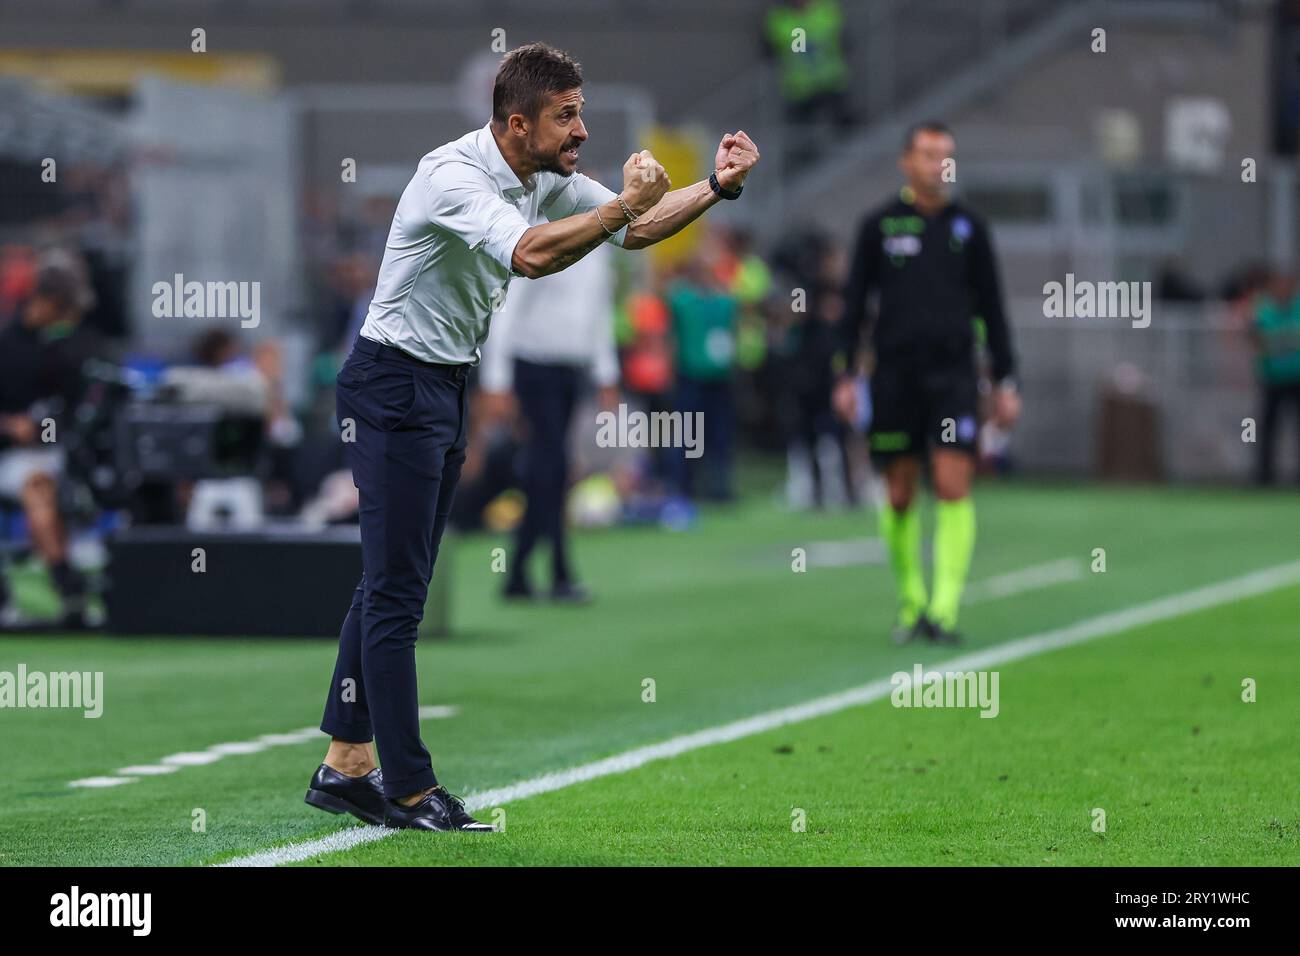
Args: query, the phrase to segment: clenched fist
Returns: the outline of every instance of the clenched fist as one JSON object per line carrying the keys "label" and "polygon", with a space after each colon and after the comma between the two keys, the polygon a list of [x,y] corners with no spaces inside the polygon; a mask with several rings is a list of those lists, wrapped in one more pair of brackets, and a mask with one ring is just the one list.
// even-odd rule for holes
{"label": "clenched fist", "polygon": [[759,151],[751,139],[742,130],[732,134],[725,134],[722,138],[715,159],[715,173],[720,186],[729,191],[738,190],[743,184],[747,176],[760,157]]}
{"label": "clenched fist", "polygon": [[631,155],[623,167],[624,179],[623,199],[635,214],[639,216],[657,204],[672,185],[664,168],[653,156],[649,149]]}

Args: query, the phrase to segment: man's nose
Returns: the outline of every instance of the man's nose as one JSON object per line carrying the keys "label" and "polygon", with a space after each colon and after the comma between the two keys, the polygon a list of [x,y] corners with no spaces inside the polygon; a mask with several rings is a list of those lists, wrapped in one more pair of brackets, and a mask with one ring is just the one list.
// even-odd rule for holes
{"label": "man's nose", "polygon": [[582,120],[579,118],[576,126],[572,134],[581,142],[585,142],[588,137],[588,133]]}

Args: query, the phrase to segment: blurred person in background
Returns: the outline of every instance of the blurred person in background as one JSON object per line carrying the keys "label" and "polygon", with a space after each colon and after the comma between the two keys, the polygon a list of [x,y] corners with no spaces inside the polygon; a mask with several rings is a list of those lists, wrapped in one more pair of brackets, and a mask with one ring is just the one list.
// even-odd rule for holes
{"label": "blurred person in background", "polygon": [[492,323],[492,338],[484,345],[479,379],[483,400],[508,408],[511,391],[526,429],[520,470],[527,508],[515,531],[514,551],[508,563],[508,578],[503,593],[506,598],[529,600],[537,597],[527,574],[527,562],[536,544],[543,539],[550,543],[551,600],[580,604],[591,600],[588,591],[575,580],[567,544],[565,504],[570,471],[569,431],[573,412],[589,378],[599,391],[599,405],[612,411],[618,403],[618,360],[613,337],[614,283],[612,253],[603,245],[564,271],[513,287]]}
{"label": "blurred person in background", "polygon": [[339,351],[346,354],[364,322],[374,291],[375,263],[363,253],[353,252],[340,255],[330,263],[328,274],[329,298],[327,308],[328,316],[327,337],[329,342],[337,345]]}
{"label": "blurred person in background", "polygon": [[[688,499],[698,494],[713,501],[729,501],[732,496],[731,479],[735,412],[731,381],[736,352],[736,334],[739,309],[739,299],[718,274],[717,257],[723,253],[718,235],[707,234],[697,254],[688,259],[665,291],[665,302],[670,314],[675,350],[675,410],[685,416],[703,413],[703,451],[699,458],[687,459],[685,448],[672,450],[673,483],[675,494]],[[703,488],[696,488],[695,471],[703,471]]]}
{"label": "blurred person in background", "polygon": [[[776,63],[787,123],[803,134],[812,133],[814,125],[826,120],[838,131],[852,125],[855,120],[849,101],[850,74],[846,57],[847,45],[840,2],[836,0],[782,0],[769,8],[763,18],[764,53]],[[814,136],[797,134],[795,154],[804,161],[814,158],[818,145]]]}
{"label": "blurred person in background", "polygon": [[521,422],[514,392],[484,392],[481,382],[483,362],[471,381],[467,417],[468,441],[465,460],[449,520],[449,526],[461,531],[494,530],[498,531],[513,529],[521,519],[524,510],[517,466],[525,428]]}
{"label": "blurred person in background", "polygon": [[267,403],[264,416],[266,448],[269,459],[264,484],[268,511],[273,515],[286,516],[295,512],[301,505],[309,490],[302,482],[297,460],[304,438],[304,429],[289,401],[286,377],[284,348],[279,338],[267,337],[256,342],[251,349],[251,362],[267,387]]}
{"label": "blurred person in background", "polygon": [[[866,318],[868,292],[879,292],[877,314],[870,334],[874,364],[870,374],[870,449],[884,475],[889,498],[880,509],[880,535],[888,550],[900,607],[892,637],[898,644],[922,637],[938,643],[956,643],[958,611],[975,541],[975,511],[970,495],[978,438],[978,382],[975,364],[975,317],[981,318],[992,364],[994,420],[1008,428],[1018,418],[1020,403],[1014,379],[1014,360],[991,240],[986,225],[963,205],[949,199],[944,173],[956,147],[948,127],[934,121],[916,124],[907,131],[899,164],[907,182],[898,197],[868,216],[860,229],[845,293],[842,329],[843,371],[835,387],[835,409],[849,422],[857,416],[857,395],[851,372]],[[923,463],[927,461],[936,500],[933,548],[933,593],[928,599],[923,576],[920,515],[915,501]]]}
{"label": "blurred person in background", "polygon": [[224,329],[214,328],[200,334],[194,342],[191,352],[193,360],[199,367],[217,370],[236,368],[247,368],[247,361],[242,357],[238,342],[232,333]]}
{"label": "blurred person in background", "polygon": [[34,287],[37,270],[37,253],[31,246],[23,244],[7,244],[0,247],[0,327],[4,326],[14,315],[31,294]]}
{"label": "blurred person in background", "polygon": [[[286,388],[283,347],[278,339],[271,337],[259,339],[246,350],[235,334],[225,328],[213,328],[201,334],[194,344],[193,356],[198,367],[216,372],[229,379],[230,388],[251,389],[250,396],[255,394],[262,425],[255,462],[249,464],[250,475],[259,481],[262,504],[270,514],[282,516],[294,513],[313,489],[300,473],[297,458],[304,435],[304,430],[289,402]],[[181,499],[188,502],[190,494],[189,482],[181,482]]]}
{"label": "blurred person in background", "polygon": [[[85,610],[86,584],[84,576],[69,563],[69,534],[59,503],[58,491],[65,460],[58,442],[59,430],[73,427],[69,417],[84,389],[82,370],[87,360],[105,355],[105,346],[99,335],[82,325],[82,318],[93,305],[93,297],[82,262],[72,253],[57,249],[41,257],[30,296],[0,333],[0,502],[20,505],[35,552],[43,562],[63,601],[65,620],[75,625]],[[0,611],[8,607],[7,590],[0,579]]]}
{"label": "blurred person in background", "polygon": [[856,504],[856,493],[847,446],[849,429],[832,410],[831,396],[836,378],[836,358],[841,352],[839,325],[842,315],[843,256],[837,246],[823,233],[795,235],[778,250],[778,260],[791,289],[803,290],[804,309],[795,312],[792,297],[784,322],[778,362],[778,418],[787,446],[787,501],[793,508],[824,507],[827,503]]}
{"label": "blurred person in background", "polygon": [[1261,395],[1261,407],[1257,438],[1256,481],[1262,485],[1271,485],[1275,479],[1276,438],[1279,420],[1284,407],[1291,405],[1300,427],[1300,297],[1296,291],[1295,275],[1278,274],[1255,296],[1253,334],[1259,350],[1256,365]]}
{"label": "blurred person in background", "polygon": [[113,338],[125,337],[128,332],[126,301],[132,243],[130,238],[131,216],[130,186],[127,171],[120,166],[80,163],[68,167],[64,186],[64,208],[58,219],[60,230],[75,238],[80,260],[84,263],[87,279],[94,301],[81,320],[81,325]]}
{"label": "blurred person in background", "polygon": [[722,284],[736,296],[738,307],[735,336],[735,355],[733,389],[736,411],[736,431],[753,436],[755,446],[766,452],[776,451],[773,398],[768,364],[768,325],[770,308],[781,303],[772,293],[773,286],[771,271],[766,261],[755,249],[753,235],[742,227],[717,228],[721,250],[716,259],[715,270]]}
{"label": "blurred person in background", "polygon": [[[673,353],[671,330],[671,317],[662,294],[670,278],[662,268],[653,268],[650,288],[632,293],[625,304],[630,327],[630,341],[625,349],[623,367],[624,389],[630,398],[651,414],[672,411]],[[674,448],[650,448],[649,477],[662,491],[668,489],[673,471],[672,455]]]}

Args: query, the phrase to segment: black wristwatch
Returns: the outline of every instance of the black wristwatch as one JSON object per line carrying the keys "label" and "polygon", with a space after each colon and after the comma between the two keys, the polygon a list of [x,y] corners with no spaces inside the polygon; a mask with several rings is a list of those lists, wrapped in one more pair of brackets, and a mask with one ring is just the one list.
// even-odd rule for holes
{"label": "black wristwatch", "polygon": [[738,199],[743,191],[743,185],[735,191],[730,191],[723,188],[720,184],[715,172],[710,174],[709,180],[709,184],[712,190],[720,197],[727,200],[733,200]]}

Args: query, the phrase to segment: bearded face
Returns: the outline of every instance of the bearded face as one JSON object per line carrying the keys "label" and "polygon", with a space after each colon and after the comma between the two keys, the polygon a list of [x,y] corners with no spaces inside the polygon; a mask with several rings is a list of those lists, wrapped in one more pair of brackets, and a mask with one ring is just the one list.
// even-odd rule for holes
{"label": "bearded face", "polygon": [[540,134],[530,133],[526,146],[530,160],[540,168],[565,177],[572,175],[578,169],[579,151],[582,140],[567,134],[557,142],[545,142]]}
{"label": "bearded face", "polygon": [[526,143],[529,159],[541,169],[566,177],[571,176],[578,168],[580,146],[589,136],[580,115],[584,101],[579,88],[552,95],[541,111],[538,120],[529,131]]}

